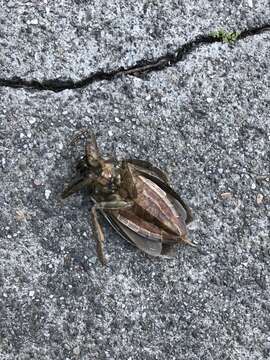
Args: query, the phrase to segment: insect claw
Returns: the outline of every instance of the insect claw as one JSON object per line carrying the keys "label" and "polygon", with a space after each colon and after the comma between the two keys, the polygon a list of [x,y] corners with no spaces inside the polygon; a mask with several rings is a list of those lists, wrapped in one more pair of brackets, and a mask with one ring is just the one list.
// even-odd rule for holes
{"label": "insect claw", "polygon": [[190,240],[185,236],[180,239],[189,245],[193,247],[197,247],[198,246],[190,241],[192,240]]}
{"label": "insect claw", "polygon": [[99,259],[101,263],[102,266],[107,266],[107,259],[104,257],[99,257]]}

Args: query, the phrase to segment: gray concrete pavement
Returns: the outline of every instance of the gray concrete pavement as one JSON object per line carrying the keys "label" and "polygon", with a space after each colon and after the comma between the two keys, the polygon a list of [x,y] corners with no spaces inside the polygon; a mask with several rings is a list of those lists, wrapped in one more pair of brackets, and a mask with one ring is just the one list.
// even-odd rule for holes
{"label": "gray concrete pavement", "polygon": [[223,29],[227,31],[240,31],[244,29],[259,26],[269,21],[270,7],[268,0],[220,1],[190,1],[186,2],[145,0],[135,1],[87,1],[65,0],[56,2],[51,0],[42,1],[28,0],[12,1],[2,1],[0,16],[1,26],[0,38],[1,42],[0,78],[9,78],[18,77],[29,80],[35,79],[41,81],[51,79],[60,79],[77,81],[99,71],[110,71],[122,67],[127,68],[142,60],[152,60],[174,50],[200,34],[206,34],[214,30]]}
{"label": "gray concrete pavement", "polygon": [[[269,229],[270,176],[269,159],[270,122],[269,117],[269,32],[239,40],[233,45],[216,43],[196,48],[182,61],[171,67],[142,77],[124,76],[108,81],[98,81],[82,89],[58,92],[0,87],[0,178],[0,359],[66,359],[152,359],[198,359],[255,360],[268,359],[270,355],[269,319]],[[65,182],[69,180],[75,160],[83,152],[80,146],[70,149],[67,145],[74,133],[83,127],[93,128],[103,153],[149,160],[167,171],[174,187],[189,203],[196,217],[190,228],[190,239],[198,244],[197,249],[179,245],[176,259],[169,261],[149,258],[120,238],[105,222],[107,267],[103,268],[97,261],[89,213],[91,203],[84,192],[62,202],[58,199]],[[133,14],[124,14],[117,37],[113,32],[105,41],[97,39],[94,48],[86,28],[74,33],[75,46],[56,59],[55,52],[45,51],[43,62],[29,60],[27,45],[34,54],[36,48],[31,41],[21,48],[17,36],[13,45],[8,45],[0,67],[1,77],[17,75],[26,79],[63,78],[77,79],[100,69],[123,66],[138,59],[162,54],[168,45],[183,43],[194,35],[224,24],[229,7],[217,5],[212,18],[201,16],[203,9],[196,4],[178,24],[181,15],[170,16],[173,5],[159,7],[153,2],[145,2],[154,15],[171,28],[169,32],[157,32],[156,43],[150,39],[145,18],[139,19],[136,7]],[[54,27],[37,31],[37,39],[45,44],[62,22],[69,25],[57,40],[51,40],[51,46],[59,47],[56,42],[71,44],[71,13],[62,7],[47,2]],[[248,25],[255,9],[257,20],[267,20],[262,4],[252,1],[253,7],[239,5],[236,12],[231,11],[231,26]],[[108,34],[110,29],[96,6],[95,11],[91,2],[74,1],[72,5],[83,22],[87,11],[95,13],[95,21],[100,21]],[[7,25],[21,10],[11,1],[3,8],[13,14],[0,25],[7,39],[18,24]],[[142,38],[139,43],[130,37],[132,19],[138,21]],[[26,23],[39,17],[38,27],[46,10],[37,6],[27,17]],[[118,1],[104,9],[106,15],[122,8]],[[120,41],[125,52],[110,49]]]}

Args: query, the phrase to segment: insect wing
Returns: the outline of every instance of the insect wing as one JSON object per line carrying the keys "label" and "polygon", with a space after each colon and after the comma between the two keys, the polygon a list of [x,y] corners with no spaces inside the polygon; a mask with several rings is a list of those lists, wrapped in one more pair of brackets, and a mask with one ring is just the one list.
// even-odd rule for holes
{"label": "insect wing", "polygon": [[157,178],[166,183],[168,183],[168,178],[166,174],[163,171],[156,167],[151,164],[150,162],[142,160],[134,159],[128,159],[124,161],[126,162],[133,165],[134,168],[138,171],[145,174],[149,174],[151,176],[157,177]]}
{"label": "insect wing", "polygon": [[171,257],[175,256],[175,251],[173,245],[166,244],[162,244],[162,241],[152,240],[144,237],[138,234],[133,231],[116,219],[113,213],[108,214],[108,213],[103,211],[103,214],[105,217],[114,228],[124,239],[128,241],[147,254],[153,256]]}
{"label": "insect wing", "polygon": [[157,176],[153,176],[148,172],[143,169],[138,169],[137,171],[142,175],[152,181],[157,185],[164,191],[165,191],[168,197],[176,204],[178,209],[184,215],[186,224],[188,224],[193,221],[193,219],[192,214],[190,209],[177,193],[166,183],[161,179]]}
{"label": "insect wing", "polygon": [[185,222],[186,224],[187,216],[187,212],[180,202],[169,194],[167,192],[167,196],[171,202],[174,206],[177,211],[183,219]]}

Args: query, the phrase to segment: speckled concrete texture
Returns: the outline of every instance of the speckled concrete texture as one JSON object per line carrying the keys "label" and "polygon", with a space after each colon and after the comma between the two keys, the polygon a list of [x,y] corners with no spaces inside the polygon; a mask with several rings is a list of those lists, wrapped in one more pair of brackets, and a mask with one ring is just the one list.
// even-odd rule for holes
{"label": "speckled concrete texture", "polygon": [[27,80],[68,79],[76,81],[91,75],[99,71],[109,71],[124,67],[129,67],[142,60],[152,60],[174,50],[199,34],[207,34],[212,31],[222,29],[229,31],[240,31],[244,29],[264,24],[270,17],[270,6],[268,0],[185,1],[126,0],[101,0],[97,1],[89,0],[66,0],[58,1],[48,0],[38,1],[34,0],[2,1],[0,15],[0,45],[1,49],[0,66],[0,78],[8,79],[19,77]]}
{"label": "speckled concrete texture", "polygon": [[[97,82],[82,90],[66,90],[58,93],[5,88],[0,88],[0,162],[1,166],[0,215],[0,359],[82,360],[157,359],[185,360],[220,359],[262,360],[270,358],[269,227],[269,148],[270,132],[269,109],[269,32],[239,41],[233,46],[217,43],[195,50],[182,62],[173,67],[147,75],[144,79],[128,76],[109,81]],[[198,247],[179,246],[176,259],[170,261],[149,258],[123,240],[105,223],[107,267],[103,268],[97,261],[89,213],[91,205],[85,193],[78,194],[62,202],[58,196],[72,174],[76,157],[82,156],[82,146],[68,147],[71,138],[81,127],[90,127],[95,131],[99,145],[104,153],[149,160],[167,171],[174,187],[189,203],[196,217],[190,228],[190,237]],[[80,74],[80,60],[83,55],[79,51],[77,68],[71,73],[63,66],[61,74]],[[24,66],[15,68],[24,72],[29,66],[27,59]],[[33,63],[32,76],[39,74]],[[44,62],[47,67],[47,53]]]}

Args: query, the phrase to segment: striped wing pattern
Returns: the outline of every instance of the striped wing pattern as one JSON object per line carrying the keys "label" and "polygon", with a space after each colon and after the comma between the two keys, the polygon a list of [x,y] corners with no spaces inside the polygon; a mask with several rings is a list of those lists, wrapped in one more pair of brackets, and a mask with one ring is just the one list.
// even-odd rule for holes
{"label": "striped wing pattern", "polygon": [[164,191],[152,181],[141,175],[136,176],[136,180],[135,183],[137,194],[133,208],[120,210],[115,216],[118,221],[136,233],[148,239],[170,243],[180,242],[182,237],[184,238],[186,234],[186,226],[185,221],[181,215],[176,209],[174,205]]}

